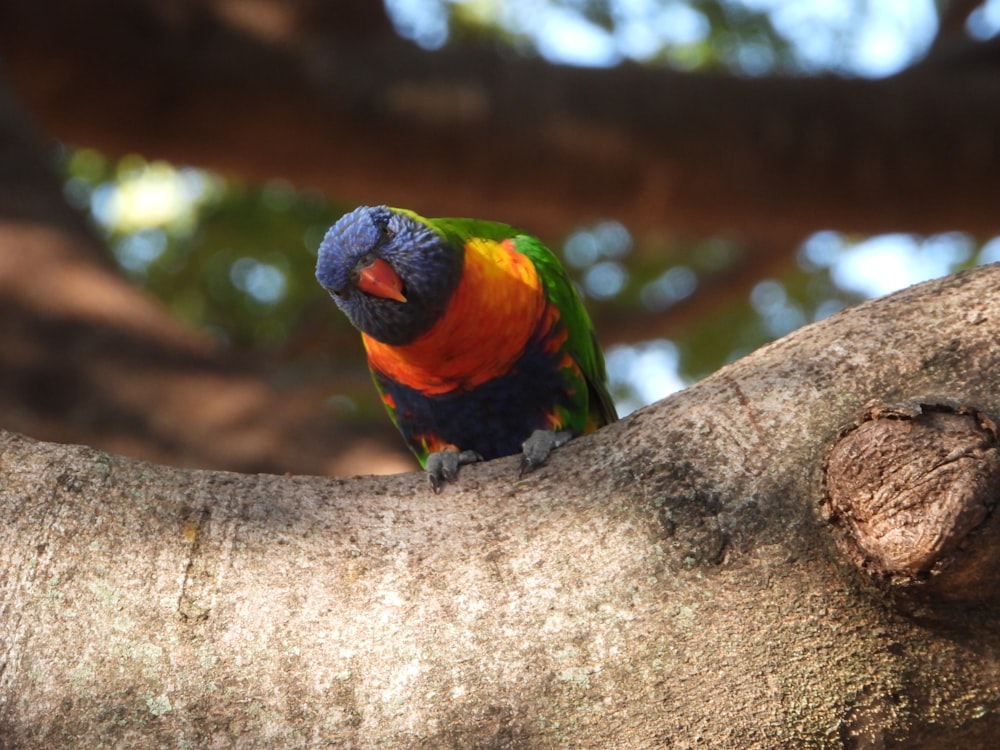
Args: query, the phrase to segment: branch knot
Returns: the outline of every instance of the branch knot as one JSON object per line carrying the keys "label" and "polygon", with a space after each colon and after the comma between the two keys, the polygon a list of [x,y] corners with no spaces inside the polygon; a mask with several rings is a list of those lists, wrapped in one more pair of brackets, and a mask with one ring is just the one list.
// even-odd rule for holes
{"label": "branch knot", "polygon": [[889,404],[868,404],[860,421],[842,430],[828,457],[825,476],[826,490],[823,511],[826,518],[841,530],[839,546],[850,559],[873,574],[897,582],[911,582],[942,571],[965,542],[968,536],[988,518],[1000,495],[1000,451],[997,428],[989,418],[971,408],[917,403]]}

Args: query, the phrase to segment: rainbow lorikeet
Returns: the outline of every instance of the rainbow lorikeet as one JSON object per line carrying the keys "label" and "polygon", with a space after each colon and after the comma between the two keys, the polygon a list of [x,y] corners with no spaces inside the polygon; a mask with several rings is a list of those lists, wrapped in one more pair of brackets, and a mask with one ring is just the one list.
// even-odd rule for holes
{"label": "rainbow lorikeet", "polygon": [[556,256],[537,239],[502,223],[456,218],[426,219],[408,210],[380,206],[359,208],[343,216],[329,230],[320,244],[316,276],[361,333],[374,381],[389,414],[438,491],[445,480],[454,480],[460,465],[523,452],[522,475],[544,462],[553,448],[618,418],[607,390],[604,360],[584,306]]}

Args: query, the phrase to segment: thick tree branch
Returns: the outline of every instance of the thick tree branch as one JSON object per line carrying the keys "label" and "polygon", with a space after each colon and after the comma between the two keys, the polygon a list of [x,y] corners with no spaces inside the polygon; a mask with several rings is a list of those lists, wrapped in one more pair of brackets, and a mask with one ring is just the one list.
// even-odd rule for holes
{"label": "thick tree branch", "polygon": [[[821,509],[826,458],[840,432],[870,400],[962,403],[996,419],[1000,398],[990,374],[1000,369],[1000,265],[913,288],[814,324],[741,360],[686,391],[562,449],[537,474],[516,482],[516,458],[465,468],[459,482],[435,498],[419,474],[345,480],[190,472],[5,435],[0,460],[0,734],[10,747],[205,745],[252,747],[655,747],[986,747],[1000,727],[998,602],[995,585],[967,586],[978,598],[959,608],[939,597],[949,573],[901,587],[869,577],[841,554]],[[972,556],[997,546],[998,522],[990,515],[954,550]],[[995,581],[997,564],[985,555],[974,573],[984,581]]]}
{"label": "thick tree branch", "polygon": [[7,4],[0,17],[0,48],[15,88],[54,136],[115,152],[136,151],[222,170],[258,181],[280,176],[356,201],[405,204],[435,215],[455,213],[503,218],[550,236],[592,218],[615,217],[637,229],[662,228],[695,236],[728,230],[770,246],[787,246],[819,227],[861,232],[904,230],[927,232],[960,228],[985,236],[1000,231],[996,208],[1000,171],[1000,80],[987,66],[959,70],[926,68],[886,81],[698,76],[626,67],[609,70],[571,69],[471,48],[424,52],[390,35],[358,37],[334,21],[282,26],[284,34],[268,34],[250,23],[235,23],[216,0],[189,3],[181,19],[167,24],[154,1],[126,3],[128,10],[93,24],[90,3],[60,2],[44,16],[25,0]]}

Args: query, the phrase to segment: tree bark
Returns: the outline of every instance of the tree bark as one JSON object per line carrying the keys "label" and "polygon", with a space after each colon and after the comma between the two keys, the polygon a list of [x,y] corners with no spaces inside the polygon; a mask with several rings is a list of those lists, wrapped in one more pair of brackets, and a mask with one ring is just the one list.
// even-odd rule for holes
{"label": "tree bark", "polygon": [[[458,482],[436,497],[419,474],[349,480],[185,471],[5,434],[0,455],[0,746],[6,748],[211,746],[215,747],[586,748],[914,748],[989,747],[1000,728],[1000,601],[996,595],[998,523],[991,511],[949,551],[951,565],[931,566],[903,582],[876,574],[844,549],[827,507],[826,458],[868,402],[948,404],[996,421],[1000,400],[992,374],[1000,369],[1000,266],[989,266],[913,288],[828,318],[761,349],[685,391],[555,452],[548,465],[519,482],[514,458],[464,468]],[[960,571],[963,597],[948,597],[951,571]]]}

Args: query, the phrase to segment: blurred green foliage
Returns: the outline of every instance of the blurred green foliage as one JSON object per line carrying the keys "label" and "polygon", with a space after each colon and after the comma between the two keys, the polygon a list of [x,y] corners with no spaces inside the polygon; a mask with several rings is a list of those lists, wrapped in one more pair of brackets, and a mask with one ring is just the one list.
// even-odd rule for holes
{"label": "blurred green foliage", "polygon": [[317,193],[297,191],[287,183],[276,181],[260,186],[245,186],[199,170],[180,168],[131,156],[115,161],[88,149],[65,153],[66,191],[72,203],[89,212],[125,273],[159,297],[174,314],[196,326],[210,331],[222,341],[241,347],[276,347],[282,345],[323,293],[314,280],[316,252],[325,231],[345,209]]}
{"label": "blurred green foliage", "polygon": [[598,55],[597,64],[613,64],[625,59],[686,70],[715,70],[751,74],[776,69],[794,69],[796,65],[795,45],[776,28],[766,4],[751,4],[726,0],[551,0],[388,0],[387,5],[400,33],[431,49],[444,44],[500,45],[521,54],[560,57],[547,38],[555,26],[572,27],[573,33],[587,36]]}
{"label": "blurred green foliage", "polygon": [[[303,331],[318,341],[294,346],[296,354],[322,352],[332,330],[346,332],[347,324],[313,279],[316,250],[328,226],[352,206],[278,181],[259,186],[243,185],[203,171],[130,157],[113,160],[89,150],[66,150],[62,158],[68,200],[91,215],[124,272],[158,296],[173,313],[236,348],[266,348],[290,357],[289,338]],[[393,0],[389,4],[399,31],[428,46],[443,43],[501,44],[533,55],[542,49],[545,23],[582,24],[616,41],[610,58],[637,60],[644,64],[748,74],[795,69],[803,58],[788,30],[790,9],[805,18],[804,5],[777,0],[738,2],[723,0],[549,0],[539,3],[486,0]],[[746,297],[730,297],[671,341],[634,349],[621,358],[622,371],[609,368],[616,397],[631,408],[695,379],[781,335],[879,291],[856,280],[848,266],[886,264],[885,248],[864,247],[863,239],[825,233],[821,242],[806,243],[780,278],[763,280]],[[738,268],[746,250],[730,238],[711,237],[685,244],[666,238],[634,238],[627,228],[610,219],[561,238],[545,238],[564,257],[568,270],[585,294],[599,330],[602,318],[620,320],[669,315],[672,307]],[[935,257],[924,277],[1000,257],[1000,242],[980,246],[961,235],[936,238],[895,237],[895,250],[904,266]],[[641,354],[660,363],[641,377],[630,371]],[[815,32],[834,44],[851,26],[844,24]],[[876,3],[844,0],[857,14],[872,13]]]}
{"label": "blurred green foliage", "polygon": [[[448,44],[498,45],[519,55],[540,55],[554,61],[588,65],[612,65],[628,60],[647,65],[662,65],[681,70],[718,71],[739,74],[841,72],[866,75],[885,75],[896,71],[924,53],[933,39],[943,0],[909,0],[906,4],[872,0],[826,0],[820,4],[793,0],[386,0],[386,6],[398,32],[429,49]],[[989,26],[984,17],[978,26]]]}
{"label": "blurred green foliage", "polygon": [[[134,157],[112,160],[89,150],[65,151],[66,193],[71,202],[88,211],[124,273],[159,297],[174,314],[234,347],[278,351],[289,357],[288,341],[303,331],[317,341],[296,341],[295,352],[330,356],[334,332],[350,334],[349,326],[314,280],[315,254],[326,229],[350,206],[333,203],[317,193],[299,191],[280,181],[254,187],[227,181],[212,174]],[[635,372],[609,369],[617,400],[631,409],[677,387],[700,378],[769,341],[869,296],[851,284],[865,283],[861,277],[838,281],[852,257],[871,248],[877,257],[881,238],[901,264],[928,265],[927,277],[1000,258],[1000,240],[981,245],[960,234],[931,237],[848,238],[827,231],[806,242],[780,278],[763,279],[746,295],[728,298],[672,340],[673,354],[643,376],[661,383],[640,382]],[[585,297],[600,332],[602,319],[639,320],[644,316],[669,316],[671,308],[714,281],[738,271],[746,251],[737,242],[715,236],[687,244],[660,238],[638,246],[627,228],[611,219],[578,229],[560,243],[552,243]]]}

